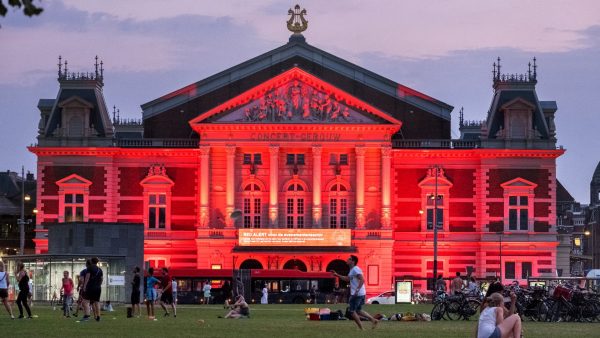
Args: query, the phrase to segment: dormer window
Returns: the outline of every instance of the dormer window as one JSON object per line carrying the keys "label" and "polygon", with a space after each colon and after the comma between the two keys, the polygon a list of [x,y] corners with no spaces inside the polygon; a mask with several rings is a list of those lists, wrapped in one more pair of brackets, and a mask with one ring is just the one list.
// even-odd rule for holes
{"label": "dormer window", "polygon": [[443,169],[434,167],[428,170],[427,175],[419,184],[421,191],[421,231],[433,231],[436,223],[438,231],[449,231],[449,191],[453,184],[446,178]]}

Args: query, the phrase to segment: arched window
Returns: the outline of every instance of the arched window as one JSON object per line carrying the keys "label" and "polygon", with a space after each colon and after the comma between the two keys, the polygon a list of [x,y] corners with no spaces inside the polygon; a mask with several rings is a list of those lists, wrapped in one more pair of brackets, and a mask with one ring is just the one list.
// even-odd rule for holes
{"label": "arched window", "polygon": [[332,185],[330,189],[329,210],[330,210],[329,215],[330,213],[329,222],[330,228],[340,228],[344,229],[348,227],[348,191],[347,187],[343,184],[338,182]]}
{"label": "arched window", "polygon": [[261,190],[259,185],[255,183],[249,183],[244,187],[243,196],[243,228],[260,228],[262,219],[261,218],[262,211]]}
{"label": "arched window", "polygon": [[305,209],[306,211],[305,202],[305,187],[301,184],[297,182],[294,182],[287,186],[286,197],[286,203],[285,207],[286,213],[286,228],[304,228],[305,224]]}

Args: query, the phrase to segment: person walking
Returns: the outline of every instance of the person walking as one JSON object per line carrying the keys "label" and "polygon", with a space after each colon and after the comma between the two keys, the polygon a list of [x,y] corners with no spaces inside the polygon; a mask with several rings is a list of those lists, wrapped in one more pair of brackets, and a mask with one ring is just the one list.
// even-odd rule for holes
{"label": "person walking", "polygon": [[71,305],[73,297],[73,293],[74,285],[73,280],[69,276],[69,272],[64,270],[63,275],[61,290],[63,297],[63,315],[66,319],[71,317]]}
{"label": "person walking", "polygon": [[28,315],[27,319],[32,319],[32,316],[30,308],[28,304],[28,297],[30,292],[29,285],[29,277],[25,269],[24,263],[20,262],[17,265],[16,279],[18,283],[19,293],[16,302],[20,314],[18,318],[20,319],[24,318],[23,313],[23,307],[24,307]]}
{"label": "person walking", "polygon": [[211,298],[211,290],[212,288],[209,280],[206,280],[205,285],[204,283],[203,290],[205,303],[206,305],[210,304]]}
{"label": "person walking", "polygon": [[140,304],[140,291],[141,281],[140,272],[140,268],[136,266],[133,271],[133,279],[131,283],[132,287],[131,298],[130,296],[132,307],[132,316],[140,317],[141,313]]}
{"label": "person walking", "polygon": [[372,328],[375,329],[379,321],[371,316],[372,315],[361,309],[365,302],[366,289],[364,283],[364,276],[362,270],[357,266],[358,262],[358,257],[351,255],[347,260],[347,263],[350,269],[348,276],[343,276],[332,270],[333,275],[342,280],[350,283],[350,294],[348,311],[360,330],[363,330],[360,316],[367,318],[372,324]]}
{"label": "person walking", "polygon": [[78,294],[78,298],[75,311],[72,315],[75,317],[77,317],[80,309],[82,309],[84,313],[84,317],[89,318],[89,305],[85,299],[85,290],[83,289],[85,278],[87,274],[87,270],[91,265],[91,260],[87,259],[85,264],[86,268],[82,269],[77,277],[77,281],[78,283],[77,288]]}
{"label": "person walking", "polygon": [[264,284],[262,290],[261,304],[268,304],[268,291],[267,284]]}
{"label": "person walking", "polygon": [[164,266],[162,269],[162,277],[161,281],[162,289],[162,293],[160,299],[160,305],[165,312],[164,315],[166,317],[170,315],[166,305],[170,305],[173,311],[174,317],[176,317],[176,313],[175,308],[173,301],[172,282],[171,278],[168,273],[168,269]]}
{"label": "person walking", "polygon": [[8,295],[9,279],[8,274],[5,270],[5,267],[4,262],[0,261],[0,300],[4,305],[4,306],[11,318],[11,319],[15,319],[13,314],[12,309],[8,301]]}
{"label": "person walking", "polygon": [[173,277],[171,281],[171,286],[173,298],[173,307],[174,315],[176,318],[176,313],[177,307],[176,309],[177,301],[177,282],[175,278]]}

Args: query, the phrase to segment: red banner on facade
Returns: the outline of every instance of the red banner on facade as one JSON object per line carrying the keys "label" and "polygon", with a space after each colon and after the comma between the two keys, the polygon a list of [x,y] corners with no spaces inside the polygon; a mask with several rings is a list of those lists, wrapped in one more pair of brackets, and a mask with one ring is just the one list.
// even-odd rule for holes
{"label": "red banner on facade", "polygon": [[351,229],[239,229],[238,236],[238,244],[241,246],[351,246]]}

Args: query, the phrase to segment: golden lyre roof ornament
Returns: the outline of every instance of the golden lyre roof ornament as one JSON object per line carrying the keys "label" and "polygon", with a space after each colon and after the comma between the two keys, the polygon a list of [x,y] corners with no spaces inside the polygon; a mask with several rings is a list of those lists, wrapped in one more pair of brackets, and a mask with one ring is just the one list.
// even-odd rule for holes
{"label": "golden lyre roof ornament", "polygon": [[289,30],[295,34],[300,34],[307,29],[308,25],[308,21],[304,17],[307,13],[306,9],[301,9],[298,3],[293,9],[289,8],[288,13],[291,17],[287,22],[287,26],[288,30]]}

